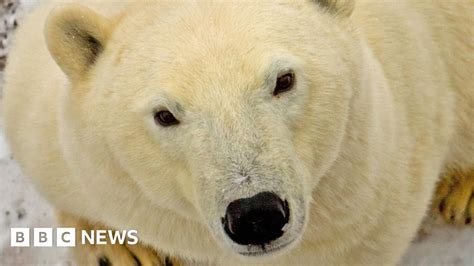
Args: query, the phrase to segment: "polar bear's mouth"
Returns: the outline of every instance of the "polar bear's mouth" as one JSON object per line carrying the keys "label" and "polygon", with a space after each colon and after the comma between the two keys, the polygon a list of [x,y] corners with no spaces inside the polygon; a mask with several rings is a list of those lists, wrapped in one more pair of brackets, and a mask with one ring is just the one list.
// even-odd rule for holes
{"label": "polar bear's mouth", "polygon": [[263,245],[261,247],[261,251],[256,251],[240,252],[239,254],[244,256],[251,257],[258,257],[267,255],[281,250],[285,248],[291,244],[293,242],[290,242],[276,247],[268,248],[267,246]]}

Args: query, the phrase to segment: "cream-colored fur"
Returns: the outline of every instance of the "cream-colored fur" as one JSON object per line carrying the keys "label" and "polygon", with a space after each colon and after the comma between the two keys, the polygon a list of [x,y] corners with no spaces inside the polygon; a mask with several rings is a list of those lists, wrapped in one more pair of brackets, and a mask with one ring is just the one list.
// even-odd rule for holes
{"label": "cream-colored fur", "polygon": [[[18,32],[7,67],[4,110],[7,134],[15,157],[43,195],[57,208],[88,220],[119,228],[137,229],[141,241],[171,254],[185,258],[227,265],[249,263],[330,265],[335,264],[387,265],[396,263],[410,242],[426,210],[440,172],[447,166],[474,168],[474,27],[473,23],[474,3],[470,0],[446,1],[409,0],[391,1],[291,1],[217,1],[205,1],[116,3],[104,1],[62,6],[48,15],[55,4],[45,4],[26,19]],[[238,255],[248,249],[231,242],[222,229],[221,220],[229,201],[271,190],[289,202],[290,221],[284,236],[267,246],[268,254],[257,258]],[[277,75],[290,70],[296,74],[295,89],[275,97],[272,92]],[[162,109],[170,110],[181,123],[165,129],[154,123],[153,114]],[[248,247],[256,253],[259,247]],[[277,251],[271,250],[289,244]]]}

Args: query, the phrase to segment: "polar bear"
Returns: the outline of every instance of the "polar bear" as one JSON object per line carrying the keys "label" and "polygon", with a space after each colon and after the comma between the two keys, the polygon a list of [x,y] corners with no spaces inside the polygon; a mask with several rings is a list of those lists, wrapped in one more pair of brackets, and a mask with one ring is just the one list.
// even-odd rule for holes
{"label": "polar bear", "polygon": [[20,26],[7,66],[4,110],[6,131],[14,156],[36,187],[58,210],[62,224],[83,228],[100,224],[108,228],[138,230],[141,244],[135,247],[113,246],[77,247],[84,264],[210,263],[220,265],[262,264],[279,265],[394,265],[409,244],[428,208],[437,183],[441,179],[433,205],[449,220],[459,224],[470,223],[474,207],[472,196],[474,172],[474,52],[473,1],[447,1],[408,0],[392,1],[315,0],[235,1],[144,1],[116,2],[103,0],[77,3],[51,2],[43,4]]}

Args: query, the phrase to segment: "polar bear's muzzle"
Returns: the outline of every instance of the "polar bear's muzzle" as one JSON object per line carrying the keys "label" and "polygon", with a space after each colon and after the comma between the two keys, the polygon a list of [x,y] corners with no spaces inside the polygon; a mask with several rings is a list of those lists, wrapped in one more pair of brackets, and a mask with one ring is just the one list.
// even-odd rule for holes
{"label": "polar bear's muzzle", "polygon": [[225,232],[235,243],[243,245],[265,245],[281,237],[284,233],[284,227],[289,221],[289,213],[288,203],[284,201],[277,195],[271,192],[262,192],[252,197],[238,199],[231,202],[227,207],[225,216],[222,220]]}

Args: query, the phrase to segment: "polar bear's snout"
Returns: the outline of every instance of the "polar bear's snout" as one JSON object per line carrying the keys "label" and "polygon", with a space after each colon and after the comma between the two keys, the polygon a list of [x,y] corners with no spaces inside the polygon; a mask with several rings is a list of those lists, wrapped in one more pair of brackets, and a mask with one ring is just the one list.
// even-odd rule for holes
{"label": "polar bear's snout", "polygon": [[284,201],[277,195],[271,192],[262,192],[252,197],[239,199],[232,202],[227,207],[225,216],[222,221],[226,234],[235,242],[242,245],[264,245],[281,237],[284,233],[283,227],[289,222],[289,212],[288,203]]}

